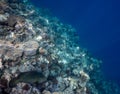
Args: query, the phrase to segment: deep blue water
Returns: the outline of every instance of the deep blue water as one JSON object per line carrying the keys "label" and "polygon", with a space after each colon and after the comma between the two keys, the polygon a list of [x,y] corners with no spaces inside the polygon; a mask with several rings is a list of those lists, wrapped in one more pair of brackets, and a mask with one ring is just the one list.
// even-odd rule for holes
{"label": "deep blue water", "polygon": [[48,8],[52,13],[55,16],[59,18],[62,22],[70,24],[74,27],[75,27],[80,37],[80,45],[81,45],[89,50],[89,52],[93,54],[95,57],[99,58],[104,61],[103,62],[102,69],[106,77],[107,78],[114,81],[120,82],[120,1],[118,0],[31,0],[36,6],[44,8]]}

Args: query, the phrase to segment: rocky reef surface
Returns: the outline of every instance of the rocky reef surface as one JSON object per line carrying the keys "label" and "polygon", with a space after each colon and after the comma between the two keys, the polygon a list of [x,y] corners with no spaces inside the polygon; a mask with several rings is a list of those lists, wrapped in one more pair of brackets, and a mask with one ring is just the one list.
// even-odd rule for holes
{"label": "rocky reef surface", "polygon": [[120,94],[120,89],[116,84],[106,81],[105,80],[100,70],[101,64],[102,62],[92,57],[87,51],[80,47],[78,43],[79,39],[74,28],[72,26],[68,25],[62,23],[55,17],[50,16],[44,9],[39,9],[32,5],[29,1],[25,0],[0,0],[0,94]]}

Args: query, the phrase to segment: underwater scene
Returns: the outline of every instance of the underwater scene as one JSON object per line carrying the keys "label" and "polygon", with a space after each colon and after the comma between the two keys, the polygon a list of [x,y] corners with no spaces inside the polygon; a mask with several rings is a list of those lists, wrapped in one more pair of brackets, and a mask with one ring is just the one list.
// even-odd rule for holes
{"label": "underwater scene", "polygon": [[[120,74],[117,74],[120,70],[116,73],[115,72],[120,65],[115,68],[110,68],[113,66],[111,56],[109,57],[110,65],[105,65],[109,63],[103,63],[107,61],[107,59],[104,60],[105,55],[107,58],[107,50],[113,50],[109,47],[113,47],[112,44],[113,44],[118,47],[113,51],[113,55],[119,57],[119,45],[115,45],[120,42],[118,38],[116,42],[110,41],[112,45],[104,47],[100,45],[98,40],[93,40],[93,43],[97,43],[96,46],[91,44],[92,46],[87,45],[91,43],[91,41],[95,38],[91,37],[92,33],[84,32],[86,27],[86,30],[91,29],[87,25],[83,28],[81,23],[85,24],[84,20],[76,21],[77,17],[82,17],[83,13],[76,16],[71,14],[65,10],[65,5],[69,2],[65,2],[62,6],[60,0],[56,3],[52,1],[48,2],[44,0],[0,0],[0,94],[120,94],[120,86],[119,81]],[[111,69],[109,73],[115,73],[115,74],[116,80],[112,80],[112,76],[109,80],[109,76],[105,76],[107,67]],[[71,5],[75,3],[70,3],[72,4],[68,7],[68,11],[74,9]],[[80,6],[75,8],[77,9],[82,8],[82,2]],[[99,33],[100,35],[95,37],[101,37],[102,35],[104,33]],[[98,50],[97,46],[99,45],[101,49]],[[88,36],[84,36],[85,33],[88,33]],[[119,62],[119,60],[115,60],[115,62]],[[72,24],[69,19],[72,19]],[[86,44],[87,40],[90,43]],[[92,0],[87,3],[93,2]],[[60,9],[62,11],[56,11]],[[62,15],[61,13],[67,13]],[[50,5],[53,4],[52,8]],[[85,3],[87,1],[82,1]],[[84,12],[85,10],[80,10]],[[76,24],[80,23],[80,25]]]}

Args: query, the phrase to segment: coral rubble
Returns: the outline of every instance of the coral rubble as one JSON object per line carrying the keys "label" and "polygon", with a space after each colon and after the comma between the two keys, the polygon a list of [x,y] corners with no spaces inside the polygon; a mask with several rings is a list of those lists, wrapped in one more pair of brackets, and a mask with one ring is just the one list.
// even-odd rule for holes
{"label": "coral rubble", "polygon": [[115,84],[105,81],[100,70],[101,61],[96,59],[89,55],[87,51],[80,47],[78,43],[78,37],[74,28],[69,25],[64,24],[60,22],[57,18],[53,17],[46,13],[44,9],[39,9],[35,7],[27,0],[1,0],[0,3],[0,94],[120,94],[119,87]]}

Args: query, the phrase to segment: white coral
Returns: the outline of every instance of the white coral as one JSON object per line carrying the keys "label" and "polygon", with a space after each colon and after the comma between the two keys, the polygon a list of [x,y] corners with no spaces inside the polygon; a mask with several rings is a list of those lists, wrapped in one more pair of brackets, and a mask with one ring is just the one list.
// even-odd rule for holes
{"label": "white coral", "polygon": [[2,63],[2,59],[0,59],[0,69],[4,68],[3,67]]}

